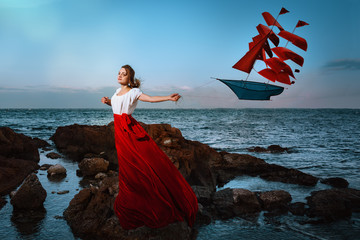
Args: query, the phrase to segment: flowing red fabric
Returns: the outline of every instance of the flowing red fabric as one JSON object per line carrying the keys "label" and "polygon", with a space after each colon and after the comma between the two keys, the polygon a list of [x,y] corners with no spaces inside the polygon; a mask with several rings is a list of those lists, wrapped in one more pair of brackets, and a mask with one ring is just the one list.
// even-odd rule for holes
{"label": "flowing red fabric", "polygon": [[173,222],[186,220],[191,227],[194,223],[198,207],[197,199],[192,189],[178,170],[167,156],[157,145],[154,141],[140,125],[131,115],[123,114],[122,115],[114,114],[115,142],[117,151],[119,170],[119,193],[115,200],[114,206],[114,210],[123,229],[133,229],[144,225],[153,228],[158,228],[163,227]]}

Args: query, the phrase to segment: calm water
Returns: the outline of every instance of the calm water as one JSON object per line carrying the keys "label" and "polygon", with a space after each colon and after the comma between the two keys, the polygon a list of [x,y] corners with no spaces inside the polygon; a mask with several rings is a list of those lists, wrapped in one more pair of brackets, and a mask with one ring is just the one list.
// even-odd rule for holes
{"label": "calm water", "polygon": [[[280,154],[250,153],[271,163],[297,169],[321,178],[330,177],[343,177],[349,181],[350,187],[360,189],[360,110],[342,109],[235,109],[188,110],[180,109],[171,110],[137,109],[133,115],[139,121],[146,123],[168,123],[181,130],[185,138],[205,143],[218,150],[239,153],[248,153],[246,148],[257,146],[266,147],[274,143],[291,149],[291,153]],[[356,239],[360,234],[360,214],[354,214],[351,220],[321,225],[302,224],[303,219],[290,215],[270,218],[261,214],[257,219],[249,220],[238,218],[216,222],[198,229],[199,233],[197,239],[333,239]],[[12,207],[8,202],[0,211],[0,239],[75,239],[65,220],[56,218],[62,214],[75,194],[81,189],[80,179],[76,175],[77,164],[67,159],[52,160],[46,157],[47,152],[40,152],[40,165],[47,163],[53,164],[60,163],[67,169],[68,173],[66,178],[59,182],[49,182],[45,171],[39,171],[38,176],[48,194],[44,205],[47,211],[45,218],[36,224],[31,231],[22,229],[11,221]],[[48,139],[55,132],[57,127],[73,124],[104,125],[112,121],[111,109],[21,109],[11,110],[1,109],[0,114],[0,126],[8,126],[17,132],[46,140],[52,144]],[[282,189],[291,193],[293,201],[304,201],[311,191],[330,188],[320,183],[313,187],[304,187],[295,185],[265,181],[255,177],[239,177],[223,187],[238,187],[262,191],[277,189]],[[63,195],[51,194],[51,191],[69,190],[70,193]]]}

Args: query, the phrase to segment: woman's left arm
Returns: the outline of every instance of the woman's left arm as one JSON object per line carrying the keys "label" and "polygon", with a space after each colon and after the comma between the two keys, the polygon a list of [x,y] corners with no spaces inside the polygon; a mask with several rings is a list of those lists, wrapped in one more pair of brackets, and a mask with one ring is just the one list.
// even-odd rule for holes
{"label": "woman's left arm", "polygon": [[179,100],[181,96],[179,94],[175,93],[168,96],[150,96],[146,94],[142,93],[139,98],[139,100],[146,102],[155,102],[172,101],[177,101]]}

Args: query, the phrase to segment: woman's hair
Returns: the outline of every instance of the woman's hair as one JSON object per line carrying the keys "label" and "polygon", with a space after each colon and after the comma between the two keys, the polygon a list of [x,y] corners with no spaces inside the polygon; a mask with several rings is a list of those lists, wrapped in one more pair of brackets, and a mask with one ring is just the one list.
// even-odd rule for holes
{"label": "woman's hair", "polygon": [[136,78],[135,77],[135,72],[131,66],[129,65],[125,65],[120,68],[124,68],[126,71],[128,75],[129,73],[129,84],[131,88],[139,88],[141,84],[140,80]]}

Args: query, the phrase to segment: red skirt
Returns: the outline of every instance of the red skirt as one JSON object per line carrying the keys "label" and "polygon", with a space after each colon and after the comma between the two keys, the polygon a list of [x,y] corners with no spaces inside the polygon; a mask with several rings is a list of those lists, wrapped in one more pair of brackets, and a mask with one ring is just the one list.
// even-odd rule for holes
{"label": "red skirt", "polygon": [[122,115],[114,114],[115,142],[117,151],[119,170],[119,193],[115,200],[114,206],[114,210],[119,219],[122,228],[127,229],[133,229],[144,225],[153,228],[158,228],[163,227],[173,222],[186,220],[191,227],[193,225],[198,208],[197,199],[192,189],[178,170],[167,156],[157,145],[154,141],[140,125],[131,115],[123,114]]}

